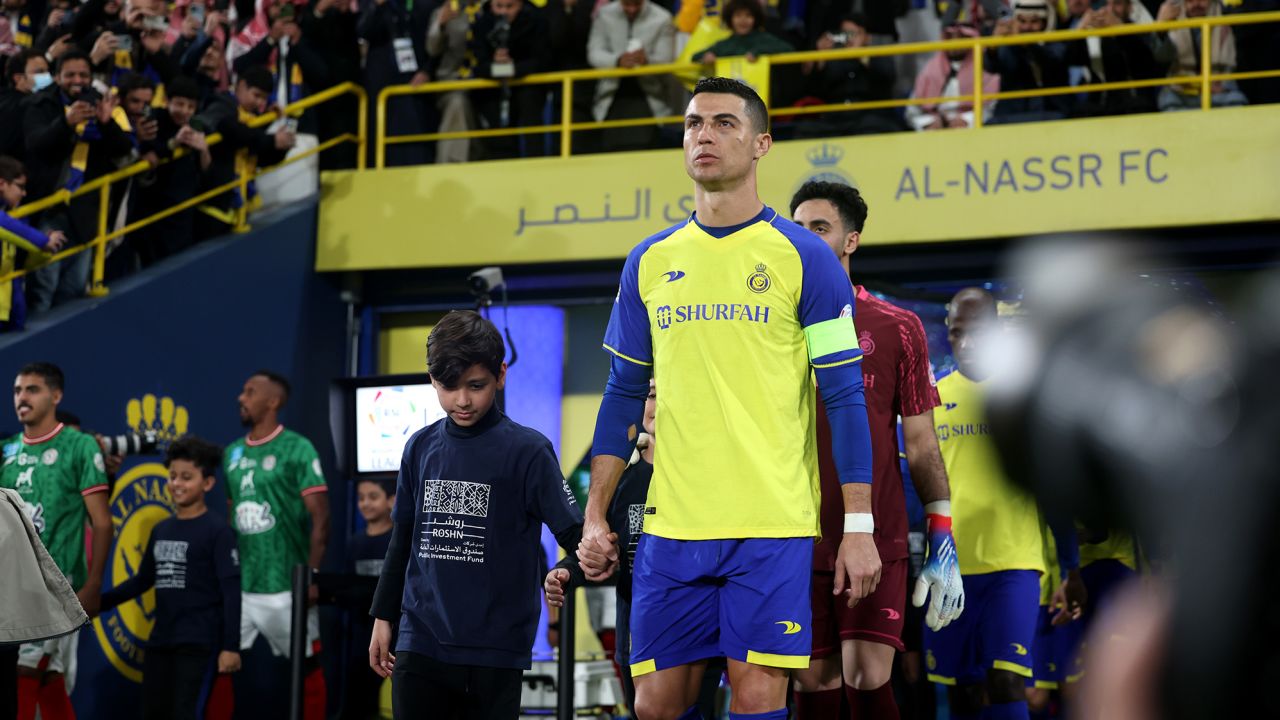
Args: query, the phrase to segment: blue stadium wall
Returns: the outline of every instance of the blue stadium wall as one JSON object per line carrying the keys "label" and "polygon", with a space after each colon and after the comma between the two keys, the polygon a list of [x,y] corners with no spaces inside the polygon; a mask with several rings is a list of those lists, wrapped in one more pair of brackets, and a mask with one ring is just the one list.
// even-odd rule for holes
{"label": "blue stadium wall", "polygon": [[[330,277],[315,274],[316,207],[312,202],[289,210],[249,234],[211,242],[145,275],[114,283],[108,297],[58,311],[46,322],[21,334],[0,337],[0,374],[13,374],[25,361],[55,361],[67,374],[67,387],[62,407],[80,416],[85,428],[114,435],[144,424],[170,436],[185,429],[224,445],[242,433],[236,402],[244,379],[257,369],[268,368],[285,374],[293,383],[293,398],[284,412],[284,422],[313,440],[330,477],[333,526],[328,557],[342,557],[347,499],[345,482],[334,474],[328,403],[329,381],[344,374],[346,310]],[[72,701],[81,720],[135,718],[138,714],[140,657],[136,644],[149,627],[150,599],[108,612],[81,633],[78,674]],[[112,489],[112,510],[117,540],[107,567],[107,587],[129,571],[140,556],[148,527],[169,513],[160,458],[130,458]],[[259,649],[247,658],[237,691],[237,718],[285,717],[285,686],[263,679],[288,668]],[[226,513],[225,495],[219,485],[210,504],[214,512]],[[0,427],[16,433],[19,427],[11,415]],[[247,682],[260,686],[246,694]]]}

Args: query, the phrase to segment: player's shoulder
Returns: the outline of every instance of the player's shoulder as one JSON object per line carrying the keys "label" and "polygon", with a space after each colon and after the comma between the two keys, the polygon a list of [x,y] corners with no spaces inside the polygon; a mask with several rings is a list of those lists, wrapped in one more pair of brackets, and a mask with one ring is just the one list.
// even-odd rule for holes
{"label": "player's shoulder", "polygon": [[833,255],[829,246],[816,234],[774,211],[774,217],[769,223],[770,227],[788,241],[795,249],[803,261],[820,258],[822,253]]}
{"label": "player's shoulder", "polygon": [[314,450],[312,442],[305,436],[300,433],[288,428],[284,428],[277,440],[282,440],[286,444],[310,448]]}
{"label": "player's shoulder", "polygon": [[970,382],[954,367],[949,369],[937,378],[936,386],[941,393],[944,389],[949,389],[961,386]]}
{"label": "player's shoulder", "polygon": [[915,312],[897,305],[868,291],[859,285],[856,291],[856,316],[860,322],[872,316],[882,319],[886,322],[903,329],[913,336],[917,334],[923,336],[923,323]]}
{"label": "player's shoulder", "polygon": [[22,433],[16,433],[4,439],[2,447],[3,453],[3,458],[7,460],[16,456],[22,447]]}
{"label": "player's shoulder", "polygon": [[67,425],[59,434],[59,439],[69,447],[84,450],[91,449],[95,452],[100,451],[100,448],[95,437],[83,431]]}
{"label": "player's shoulder", "polygon": [[647,237],[631,249],[628,255],[628,261],[636,262],[655,245],[667,239],[690,223],[687,218]]}

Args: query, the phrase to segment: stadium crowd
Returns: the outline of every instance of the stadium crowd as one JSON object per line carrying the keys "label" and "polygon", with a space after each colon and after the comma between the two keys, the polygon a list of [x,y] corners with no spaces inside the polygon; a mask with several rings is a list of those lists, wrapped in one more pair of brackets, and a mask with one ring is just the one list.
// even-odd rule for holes
{"label": "stadium crowd", "polygon": [[[97,234],[100,194],[88,193],[20,222],[2,215],[22,203],[78,186],[142,159],[153,169],[113,188],[106,211],[111,231],[235,180],[240,171],[279,163],[303,136],[307,146],[356,130],[357,103],[348,96],[292,119],[252,128],[246,121],[342,82],[362,83],[372,100],[386,86],[477,78],[516,78],[542,71],[643,66],[684,61],[701,62],[709,75],[717,58],[985,35],[1008,35],[1060,28],[1091,28],[1275,8],[1270,0],[1017,0],[943,2],[796,0],[487,0],[235,0],[5,0],[0,17],[0,55],[4,55],[0,115],[0,188],[7,188],[0,212],[5,228],[0,274],[40,265],[49,253],[90,242]],[[1198,29],[992,49],[985,59],[984,91],[1021,90],[1196,74],[1201,58]],[[929,57],[868,58],[772,67],[772,106],[840,104],[904,97],[961,97],[973,89],[972,52],[954,51]],[[387,127],[389,135],[541,125],[559,121],[558,86],[521,86],[392,98]],[[236,211],[258,200],[253,186],[233,189],[110,242],[106,278],[126,275],[233,227]],[[987,121],[1000,123],[1199,107],[1198,83],[1012,100],[987,104]],[[687,100],[691,80],[656,74],[576,83],[574,121],[633,119],[675,115]],[[960,100],[896,109],[807,115],[774,124],[777,139],[965,127],[973,120],[971,104]],[[27,317],[84,294],[92,260],[83,252],[41,267],[0,289],[3,329],[21,328]],[[388,149],[387,164],[400,165],[553,154],[557,137],[537,134],[395,145]],[[1216,28],[1210,53],[1215,73],[1275,68],[1276,31],[1268,25]],[[677,145],[675,127],[652,124],[577,133],[576,152],[639,149]],[[1274,80],[1213,83],[1214,105],[1276,102],[1280,92]],[[324,167],[351,167],[355,148],[346,144],[323,156]]]}

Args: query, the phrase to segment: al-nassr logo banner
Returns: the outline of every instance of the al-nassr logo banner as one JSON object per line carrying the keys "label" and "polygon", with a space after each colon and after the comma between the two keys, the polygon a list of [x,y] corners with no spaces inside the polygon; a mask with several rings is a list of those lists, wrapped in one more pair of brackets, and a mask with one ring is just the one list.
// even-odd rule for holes
{"label": "al-nassr logo banner", "polygon": [[[137,574],[154,525],[173,515],[174,507],[167,487],[168,473],[164,465],[146,457],[144,462],[130,467],[113,484],[109,504],[115,536],[113,550],[108,565],[109,587],[118,584]],[[122,676],[137,683],[142,681],[143,645],[149,636],[154,620],[154,590],[149,590],[141,596],[103,613],[93,621],[93,629],[104,656]],[[155,433],[163,450],[169,442],[187,433],[189,425],[188,410],[170,398],[147,394],[142,397],[128,400],[125,413],[128,430],[140,434]]]}
{"label": "al-nassr logo banner", "polygon": [[[949,241],[1076,231],[1211,224],[1280,219],[1280,105],[1037,123],[971,129],[780,142],[758,166],[761,199],[784,214],[794,191],[809,178],[838,180],[858,186],[871,208],[863,243],[876,244]],[[322,271],[477,265],[494,262],[529,263],[623,258],[640,240],[688,217],[693,209],[692,187],[677,149],[656,151],[325,173],[323,183],[316,266]]]}

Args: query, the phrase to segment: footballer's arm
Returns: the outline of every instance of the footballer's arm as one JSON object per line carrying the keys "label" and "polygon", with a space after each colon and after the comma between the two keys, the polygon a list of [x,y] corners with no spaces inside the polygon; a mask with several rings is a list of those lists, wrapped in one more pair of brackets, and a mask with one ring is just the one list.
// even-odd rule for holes
{"label": "footballer's arm", "polygon": [[608,577],[618,566],[617,534],[611,531],[606,516],[615,491],[639,433],[649,389],[650,368],[616,356],[612,357],[610,373],[598,416],[593,443],[589,492],[584,517],[583,536],[578,549],[578,557],[587,580],[598,581]]}

